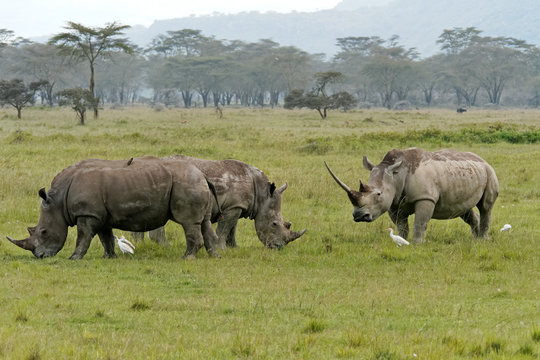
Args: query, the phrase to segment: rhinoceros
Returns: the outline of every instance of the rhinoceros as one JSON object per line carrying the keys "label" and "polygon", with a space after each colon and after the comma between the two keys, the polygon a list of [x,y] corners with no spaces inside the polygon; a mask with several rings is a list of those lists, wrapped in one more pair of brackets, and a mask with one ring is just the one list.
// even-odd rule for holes
{"label": "rhinoceros", "polygon": [[[401,236],[406,239],[409,233],[408,216],[415,214],[413,233],[413,243],[421,243],[425,242],[425,232],[430,219],[449,219],[460,217],[471,227],[472,234],[477,237],[487,237],[490,224],[491,212],[499,191],[498,179],[493,168],[484,160],[473,153],[448,150],[429,152],[416,148],[410,148],[405,150],[393,149],[386,154],[380,164],[376,166],[363,156],[363,166],[371,172],[367,184],[360,183],[359,191],[352,190],[334,174],[325,162],[327,168],[333,178],[346,192],[354,208],[353,217],[355,222],[371,222],[387,211],[392,221],[396,225]],[[472,209],[478,207],[480,215]]]}
{"label": "rhinoceros", "polygon": [[170,219],[182,225],[185,231],[187,247],[184,257],[194,257],[203,244],[210,255],[219,256],[215,249],[217,237],[210,223],[211,209],[217,200],[212,192],[213,187],[198,168],[187,162],[165,158],[143,157],[129,160],[110,160],[90,159],[79,162],[66,168],[55,177],[48,192],[43,188],[38,192],[42,199],[40,217],[37,226],[27,228],[31,236],[22,240],[7,239],[24,249],[29,250],[38,258],[53,256],[59,252],[64,245],[67,237],[68,227],[77,225],[76,249],[69,259],[80,259],[84,257],[94,236],[98,235],[104,248],[104,257],[115,257],[113,228],[130,231],[148,231],[164,225]]}
{"label": "rhinoceros", "polygon": [[[222,209],[218,209],[215,202],[212,211],[212,223],[219,222],[216,230],[218,238],[218,248],[236,247],[236,226],[239,218],[254,219],[256,232],[260,241],[269,248],[280,248],[303,235],[308,229],[297,232],[291,230],[291,223],[284,220],[281,213],[281,197],[287,187],[287,183],[276,189],[275,183],[270,183],[265,174],[258,169],[240,161],[231,159],[218,161],[201,159],[182,155],[177,155],[170,158],[177,160],[186,161],[194,165],[202,171],[206,177],[215,187],[219,204]],[[163,229],[159,229],[152,234],[156,240],[161,241],[165,238]],[[140,239],[141,235],[133,234]]]}

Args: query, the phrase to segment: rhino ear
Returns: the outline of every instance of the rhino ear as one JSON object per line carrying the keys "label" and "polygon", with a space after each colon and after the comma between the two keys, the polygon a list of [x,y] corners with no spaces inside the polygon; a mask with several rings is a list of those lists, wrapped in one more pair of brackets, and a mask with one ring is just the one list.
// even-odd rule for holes
{"label": "rhino ear", "polygon": [[45,189],[46,188],[41,188],[38,192],[39,196],[44,200],[47,201],[47,195]]}
{"label": "rhino ear", "polygon": [[366,169],[370,171],[375,167],[375,165],[369,161],[367,157],[364,154],[363,159],[363,164]]}
{"label": "rhino ear", "polygon": [[276,187],[275,183],[269,183],[270,185],[269,192],[270,190],[270,197],[272,197],[276,189]]}
{"label": "rhino ear", "polygon": [[393,175],[394,171],[395,171],[401,166],[402,162],[402,160],[401,160],[389,166],[385,169],[385,172],[389,175]]}

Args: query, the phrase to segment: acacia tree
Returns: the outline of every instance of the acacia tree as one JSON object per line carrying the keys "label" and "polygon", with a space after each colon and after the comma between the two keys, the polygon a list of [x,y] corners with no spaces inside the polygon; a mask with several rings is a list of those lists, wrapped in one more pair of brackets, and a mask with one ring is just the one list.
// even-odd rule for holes
{"label": "acacia tree", "polygon": [[61,83],[67,72],[66,64],[62,58],[57,56],[54,46],[44,44],[35,43],[23,46],[19,50],[17,57],[17,61],[10,68],[20,76],[25,76],[37,81],[47,80],[41,90],[42,102],[45,98],[49,106],[53,107],[53,90],[57,83]]}
{"label": "acacia tree", "polygon": [[285,102],[284,106],[286,109],[301,108],[307,108],[317,110],[322,119],[326,119],[328,110],[341,108],[346,110],[352,107],[356,104],[356,99],[350,93],[343,91],[335,93],[329,96],[327,86],[331,84],[342,82],[345,76],[342,73],[334,71],[327,71],[314,74],[315,82],[315,86],[311,91],[305,94],[303,90],[296,89],[291,91],[285,98]]}
{"label": "acacia tree", "polygon": [[14,32],[11,30],[6,29],[1,27],[0,32],[0,48],[8,46],[17,46],[30,43],[31,42],[27,39],[20,37],[15,37]]}
{"label": "acacia tree", "polygon": [[0,80],[0,104],[7,104],[13,106],[17,111],[17,118],[21,119],[22,108],[29,104],[33,104],[35,94],[38,89],[46,84],[46,81],[31,82],[28,86],[24,84],[23,80],[19,79],[15,79],[11,80]]}
{"label": "acacia tree", "polygon": [[96,99],[93,101],[94,107],[94,116],[98,118],[98,107],[99,99],[96,98],[95,87],[95,65],[97,60],[101,58],[106,57],[117,51],[122,51],[129,54],[134,53],[134,46],[125,38],[119,37],[127,29],[131,27],[128,25],[120,25],[115,22],[107,24],[102,28],[87,27],[75,22],[68,22],[68,26],[64,27],[67,31],[53,36],[48,43],[55,45],[59,48],[61,54],[69,57],[73,60],[79,62],[84,60],[88,61],[90,71],[89,90]]}
{"label": "acacia tree", "polygon": [[59,98],[59,106],[70,106],[76,113],[80,121],[80,125],[85,125],[85,116],[87,109],[95,108],[95,103],[96,99],[90,90],[77,87],[78,88],[66,89],[61,91],[56,94]]}
{"label": "acacia tree", "polygon": [[490,103],[499,104],[505,87],[510,80],[515,80],[526,66],[528,54],[535,48],[524,41],[509,37],[480,37],[481,31],[473,27],[464,29],[458,28],[444,31],[437,42],[441,45],[441,49],[446,51],[447,65],[443,74],[447,82],[455,89],[459,106],[462,97],[470,107],[475,104],[478,89],[483,88],[487,93]]}
{"label": "acacia tree", "polygon": [[414,73],[413,61],[419,56],[414,48],[407,49],[398,44],[399,37],[395,35],[381,45],[379,42],[370,52],[370,56],[368,61],[364,66],[362,71],[370,80],[372,85],[378,92],[381,99],[382,105],[390,109],[392,106],[392,99],[394,94],[398,96],[398,100],[405,100],[412,83],[416,77]]}

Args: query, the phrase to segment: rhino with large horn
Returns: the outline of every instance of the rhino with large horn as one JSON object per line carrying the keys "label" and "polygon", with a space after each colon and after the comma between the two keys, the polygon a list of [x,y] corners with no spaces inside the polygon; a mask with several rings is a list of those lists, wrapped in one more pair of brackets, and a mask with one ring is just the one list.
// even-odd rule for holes
{"label": "rhino with large horn", "polygon": [[[218,161],[201,159],[182,155],[178,155],[170,158],[189,162],[201,170],[215,187],[219,204],[221,208],[221,214],[215,205],[212,211],[212,222],[218,222],[216,231],[219,241],[218,247],[222,249],[227,246],[236,247],[236,226],[239,218],[248,218],[254,220],[256,232],[260,241],[269,248],[280,248],[302,236],[308,230],[296,231],[291,231],[291,223],[284,220],[281,213],[282,194],[287,188],[287,183],[276,189],[275,183],[270,183],[265,174],[256,168],[240,161],[231,159]],[[150,233],[160,240],[164,233],[161,228],[158,232]],[[140,237],[141,235],[133,234]]]}
{"label": "rhino with large horn", "polygon": [[[498,195],[499,187],[498,180],[494,170],[486,161],[473,153],[448,150],[429,152],[416,148],[410,148],[405,150],[394,149],[387,153],[380,164],[376,166],[363,156],[363,166],[371,172],[367,184],[360,182],[359,191],[353,190],[336,176],[325,161],[327,168],[333,178],[346,192],[354,208],[353,217],[355,222],[372,222],[382,214],[387,212],[403,238],[407,238],[409,232],[408,217],[415,213],[413,240],[417,244],[425,241],[425,232],[430,219],[449,219],[460,217],[471,227],[472,234],[477,237],[487,237],[492,209]],[[479,214],[472,209],[478,207]]]}
{"label": "rhino with large horn", "polygon": [[184,257],[193,257],[204,244],[209,255],[219,256],[215,249],[217,237],[210,223],[211,210],[216,200],[211,184],[197,167],[189,163],[165,158],[144,157],[134,159],[129,164],[124,160],[107,160],[91,159],[82,161],[65,169],[54,178],[49,191],[39,190],[39,195],[42,199],[40,217],[37,226],[28,228],[30,236],[22,240],[7,239],[18,246],[31,252],[38,258],[53,256],[64,246],[69,226],[77,226],[76,248],[70,259],[80,259],[84,257],[94,236],[98,235],[105,250],[104,257],[115,257],[113,228],[130,231],[148,231],[164,225],[170,219],[182,225],[186,236],[187,247]]}

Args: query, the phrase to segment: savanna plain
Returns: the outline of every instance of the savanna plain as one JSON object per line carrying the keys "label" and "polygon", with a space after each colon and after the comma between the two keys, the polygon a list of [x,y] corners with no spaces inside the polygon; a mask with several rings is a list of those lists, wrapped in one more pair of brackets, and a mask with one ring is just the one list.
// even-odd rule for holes
{"label": "savanna plain", "polygon": [[[540,110],[471,110],[461,115],[449,110],[423,109],[410,111],[362,110],[330,113],[324,121],[314,111],[270,109],[224,109],[223,118],[210,109],[167,109],[159,111],[144,107],[127,107],[123,109],[103,109],[98,119],[88,118],[85,126],[80,126],[73,112],[66,109],[24,108],[21,121],[10,108],[0,110],[0,359],[348,359],[540,359]],[[234,158],[258,167],[278,186],[288,182],[281,210],[295,231],[308,228],[307,234],[278,251],[266,249],[257,238],[252,221],[241,219],[237,231],[238,247],[221,251],[222,259],[210,258],[203,248],[194,260],[181,260],[186,242],[181,226],[169,222],[165,228],[171,246],[161,246],[148,240],[136,243],[135,254],[102,259],[103,248],[96,237],[83,261],[67,260],[75,248],[75,227],[70,229],[65,247],[55,257],[39,260],[8,242],[4,237],[26,238],[28,227],[38,223],[40,201],[38,189],[49,186],[54,176],[67,166],[85,158],[124,159],[145,155],[165,156],[183,154],[210,159]],[[362,154],[377,164],[388,150],[414,146],[429,150],[448,148],[477,153],[493,166],[500,181],[500,193],[493,212],[489,240],[471,238],[470,228],[460,219],[429,222],[425,244],[396,248],[385,229],[393,225],[386,214],[372,223],[354,223],[348,197],[327,173],[323,159],[348,186],[356,188],[360,177],[365,183],[369,175],[362,165]],[[498,232],[506,222],[513,226],[509,232]],[[129,233],[116,230],[115,234],[130,237]]]}

